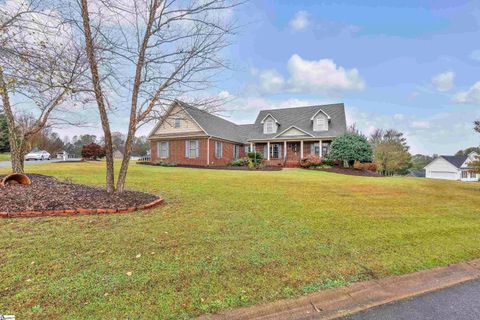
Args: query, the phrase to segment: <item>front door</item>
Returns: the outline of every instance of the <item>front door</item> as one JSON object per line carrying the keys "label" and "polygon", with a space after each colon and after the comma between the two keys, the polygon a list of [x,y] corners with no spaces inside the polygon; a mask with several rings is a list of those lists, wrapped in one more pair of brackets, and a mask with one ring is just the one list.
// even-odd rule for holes
{"label": "front door", "polygon": [[287,142],[287,160],[300,160],[300,142]]}

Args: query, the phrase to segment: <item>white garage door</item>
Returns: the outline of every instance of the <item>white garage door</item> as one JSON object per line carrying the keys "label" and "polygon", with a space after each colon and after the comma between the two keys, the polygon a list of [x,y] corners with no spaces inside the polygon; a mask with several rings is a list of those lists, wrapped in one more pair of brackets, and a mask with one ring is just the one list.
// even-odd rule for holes
{"label": "white garage door", "polygon": [[437,171],[430,171],[429,178],[437,179],[456,180],[457,178],[456,174],[455,172]]}

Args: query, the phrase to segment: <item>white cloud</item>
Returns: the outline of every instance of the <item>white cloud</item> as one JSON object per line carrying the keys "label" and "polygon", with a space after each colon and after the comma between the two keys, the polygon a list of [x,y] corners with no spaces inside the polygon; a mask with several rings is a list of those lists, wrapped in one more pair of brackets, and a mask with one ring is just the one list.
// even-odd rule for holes
{"label": "white cloud", "polygon": [[454,72],[450,71],[438,74],[433,77],[432,78],[432,84],[435,88],[437,90],[441,92],[443,92],[448,91],[452,89],[454,85],[454,80],[455,76]]}
{"label": "white cloud", "polygon": [[418,120],[416,121],[412,121],[411,123],[411,127],[415,129],[427,129],[431,127],[430,121],[424,120]]}
{"label": "white cloud", "polygon": [[480,50],[474,50],[470,55],[470,57],[469,55],[470,59],[478,61],[480,61]]}
{"label": "white cloud", "polygon": [[402,114],[397,114],[399,113],[395,114],[394,114],[393,118],[396,120],[402,121],[401,120],[405,119],[405,116]]}
{"label": "white cloud", "polygon": [[299,55],[295,54],[288,60],[288,70],[291,76],[289,80],[289,85],[292,91],[297,92],[329,92],[338,91],[363,90],[365,86],[364,80],[360,77],[358,70],[354,68],[349,70],[335,64],[334,60],[328,59],[315,60],[311,61],[302,59]]}
{"label": "white cloud", "polygon": [[260,71],[258,75],[262,89],[262,91],[267,92],[276,92],[280,90],[284,87],[285,83],[285,81],[283,77],[280,73],[273,69],[271,70]]}
{"label": "white cloud", "polygon": [[453,101],[457,103],[463,103],[480,104],[480,80],[473,85],[466,91],[460,92],[456,94],[453,98]]}
{"label": "white cloud", "polygon": [[273,69],[260,72],[258,74],[262,93],[276,93],[282,91],[293,93],[316,93],[337,94],[344,91],[363,90],[365,87],[365,82],[360,76],[358,70],[355,68],[348,70],[341,66],[337,66],[335,62],[331,59],[309,60],[305,60],[297,54],[292,55],[287,64],[287,69],[290,77],[286,81],[283,76],[277,71]]}
{"label": "white cloud", "polygon": [[295,31],[299,31],[305,29],[311,24],[309,18],[309,13],[306,11],[298,11],[294,16],[292,20],[289,23],[290,27]]}

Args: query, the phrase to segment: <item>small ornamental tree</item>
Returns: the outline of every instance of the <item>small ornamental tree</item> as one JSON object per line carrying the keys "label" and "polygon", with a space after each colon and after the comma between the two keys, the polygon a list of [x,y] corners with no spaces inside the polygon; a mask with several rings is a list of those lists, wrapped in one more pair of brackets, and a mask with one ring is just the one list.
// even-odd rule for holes
{"label": "small ornamental tree", "polygon": [[105,157],[106,153],[105,152],[105,148],[95,143],[90,143],[92,144],[83,145],[81,154],[84,159],[97,160],[97,159]]}
{"label": "small ornamental tree", "polygon": [[346,133],[336,138],[332,143],[329,158],[333,160],[339,160],[343,162],[345,167],[349,167],[351,165],[356,161],[365,162],[371,162],[373,157],[372,147],[367,141],[366,137],[356,134],[352,133]]}

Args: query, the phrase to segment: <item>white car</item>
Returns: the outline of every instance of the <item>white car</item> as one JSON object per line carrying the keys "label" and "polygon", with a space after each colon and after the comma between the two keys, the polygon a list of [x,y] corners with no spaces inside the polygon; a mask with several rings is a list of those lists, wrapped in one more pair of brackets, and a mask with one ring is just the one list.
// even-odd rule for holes
{"label": "white car", "polygon": [[49,160],[51,159],[51,155],[46,151],[42,150],[43,151],[33,151],[24,156],[26,161],[33,160]]}

